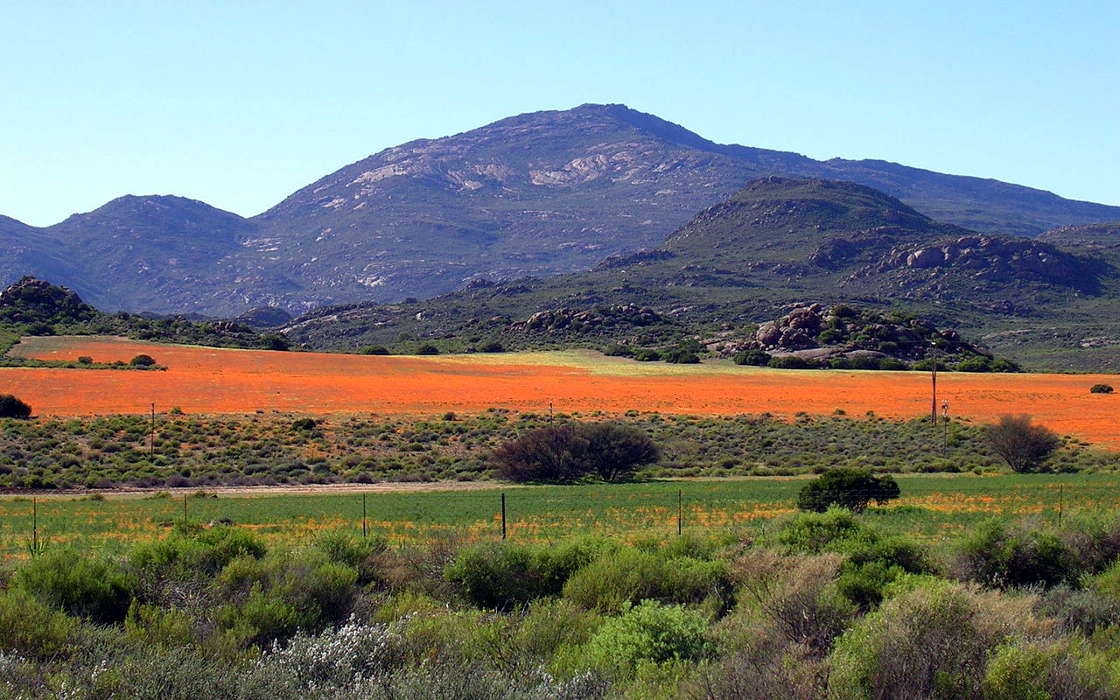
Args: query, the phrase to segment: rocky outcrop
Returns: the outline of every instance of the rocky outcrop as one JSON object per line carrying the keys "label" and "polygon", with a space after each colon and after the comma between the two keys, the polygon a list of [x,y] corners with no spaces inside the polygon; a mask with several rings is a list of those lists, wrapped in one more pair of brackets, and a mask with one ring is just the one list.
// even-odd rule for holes
{"label": "rocky outcrop", "polygon": [[917,271],[942,269],[967,272],[970,276],[988,281],[1003,282],[1015,280],[1031,280],[1081,289],[1095,282],[1095,273],[1084,261],[1051,245],[1033,240],[974,235],[922,247],[898,246],[887,253],[874,268],[874,272],[885,273],[900,269]]}
{"label": "rocky outcrop", "polygon": [[952,329],[938,330],[931,322],[915,317],[871,310],[858,311],[847,305],[824,306],[818,303],[794,305],[783,317],[761,324],[751,336],[737,339],[727,334],[708,343],[709,349],[724,355],[731,355],[744,350],[761,350],[773,355],[797,355],[807,359],[824,360],[838,357],[851,358],[863,357],[880,358],[888,357],[908,361],[920,360],[927,356],[935,344],[942,355],[983,354],[962,340],[958,333]]}
{"label": "rocky outcrop", "polygon": [[643,327],[665,322],[660,315],[651,309],[631,304],[591,309],[562,308],[537,312],[525,320],[511,324],[509,330],[517,332],[528,332],[552,334],[562,331],[582,332],[620,326]]}

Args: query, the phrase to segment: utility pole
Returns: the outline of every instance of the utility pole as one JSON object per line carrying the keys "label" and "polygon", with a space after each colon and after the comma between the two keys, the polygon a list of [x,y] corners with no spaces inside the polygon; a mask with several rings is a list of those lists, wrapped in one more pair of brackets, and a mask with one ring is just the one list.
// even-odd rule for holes
{"label": "utility pole", "polygon": [[155,403],[152,401],[151,406],[150,435],[150,456],[154,456],[155,421]]}
{"label": "utility pole", "polygon": [[553,403],[550,399],[548,406],[549,413],[548,422],[552,423],[553,419]]}

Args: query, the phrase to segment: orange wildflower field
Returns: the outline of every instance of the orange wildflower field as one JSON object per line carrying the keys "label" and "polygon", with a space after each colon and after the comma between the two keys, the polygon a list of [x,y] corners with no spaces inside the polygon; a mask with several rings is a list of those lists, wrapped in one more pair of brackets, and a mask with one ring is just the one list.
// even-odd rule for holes
{"label": "orange wildflower field", "polygon": [[[220,349],[147,343],[122,339],[87,337],[25,338],[11,351],[12,355],[48,360],[73,360],[85,354],[98,362],[125,361],[140,353],[152,355],[167,371],[132,371],[24,368],[0,368],[0,393],[13,393],[32,405],[38,415],[79,415],[147,412],[152,402],[162,411],[176,406],[187,412],[212,414],[275,411],[320,414],[347,412],[418,414],[452,411],[471,413],[495,407],[534,412],[547,411],[550,401],[557,412],[639,410],[683,414],[794,413],[829,414],[840,408],[853,417],[870,412],[887,417],[914,417],[930,411],[930,376],[919,372],[783,370],[735,366],[723,361],[688,366],[636,362],[585,351],[420,357],[410,356],[375,356]],[[948,400],[952,416],[988,422],[1006,413],[1026,413],[1055,430],[1109,449],[1120,450],[1119,395],[1090,394],[1089,387],[1097,383],[1117,384],[1120,377],[1099,375],[941,373],[938,378],[938,402]]]}

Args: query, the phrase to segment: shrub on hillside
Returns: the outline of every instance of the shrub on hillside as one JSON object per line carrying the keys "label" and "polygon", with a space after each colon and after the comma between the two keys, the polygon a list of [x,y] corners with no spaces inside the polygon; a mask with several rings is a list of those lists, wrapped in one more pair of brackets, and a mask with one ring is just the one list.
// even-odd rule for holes
{"label": "shrub on hillside", "polygon": [[418,355],[438,355],[440,352],[438,348],[434,345],[430,344],[423,344],[417,348],[416,353]]}
{"label": "shrub on hillside", "polygon": [[799,509],[807,511],[824,512],[831,506],[836,505],[861,513],[872,501],[880,505],[900,496],[899,486],[891,476],[876,477],[868,470],[849,468],[835,468],[829,470],[803,487],[799,493],[797,504]]}
{"label": "shrub on hillside", "polygon": [[732,359],[735,364],[739,365],[764,366],[768,364],[771,359],[771,355],[759,349],[749,349],[735,354]]}
{"label": "shrub on hillside", "polygon": [[1008,465],[1014,472],[1024,472],[1039,471],[1043,463],[1061,444],[1060,438],[1055,433],[1044,426],[1033,423],[1028,415],[1005,415],[996,423],[985,427],[985,436],[990,446]]}
{"label": "shrub on hillside", "polygon": [[773,356],[767,363],[768,367],[780,369],[810,369],[817,368],[818,364],[795,355],[786,355],[784,356]]}
{"label": "shrub on hillside", "polygon": [[151,367],[155,365],[156,361],[150,355],[144,354],[139,354],[130,359],[129,364],[135,367]]}
{"label": "shrub on hillside", "polygon": [[384,346],[378,345],[364,346],[358,350],[358,354],[367,355],[390,355],[389,349]]}
{"label": "shrub on hillside", "polygon": [[31,406],[11,394],[0,394],[0,418],[13,418],[24,419],[29,417],[31,413]]}
{"label": "shrub on hillside", "polygon": [[1111,385],[1100,383],[1093,385],[1090,389],[1090,393],[1101,394],[1109,394],[1113,393],[1114,389]]}

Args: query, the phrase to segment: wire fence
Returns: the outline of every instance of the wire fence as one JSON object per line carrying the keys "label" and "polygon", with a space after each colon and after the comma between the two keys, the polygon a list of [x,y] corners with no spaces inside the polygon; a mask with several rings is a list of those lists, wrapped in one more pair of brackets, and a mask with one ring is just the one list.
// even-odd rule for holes
{"label": "wire fence", "polygon": [[[629,538],[678,536],[764,528],[776,518],[798,512],[797,495],[807,480],[782,480],[749,483],[694,482],[678,488],[671,483],[596,487],[547,487],[387,493],[358,492],[324,495],[215,496],[204,492],[183,493],[168,497],[38,498],[0,501],[0,553],[7,556],[33,555],[50,547],[73,546],[110,551],[124,549],[136,542],[157,539],[184,523],[205,527],[232,525],[247,528],[270,542],[307,543],[327,531],[343,531],[366,537],[380,537],[399,543],[420,541],[432,537],[453,537],[464,541],[505,540],[532,542],[558,541],[575,535],[596,534]],[[1120,508],[1117,477],[1098,484],[1079,484],[1070,494],[1066,483],[1052,483],[1040,490],[1027,488],[993,496],[981,491],[952,493],[927,492],[887,500],[879,489],[818,491],[815,506],[835,502],[852,507],[867,504],[876,515],[901,516],[934,524],[989,515],[1040,515],[1058,524],[1071,510]]]}

